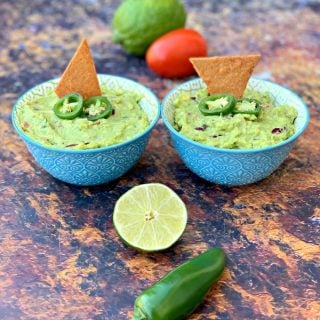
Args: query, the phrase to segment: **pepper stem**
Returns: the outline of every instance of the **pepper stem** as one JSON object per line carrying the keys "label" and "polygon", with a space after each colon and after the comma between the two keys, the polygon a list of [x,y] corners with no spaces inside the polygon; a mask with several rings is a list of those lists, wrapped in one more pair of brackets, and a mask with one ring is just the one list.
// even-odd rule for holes
{"label": "pepper stem", "polygon": [[148,319],[143,312],[139,307],[135,307],[134,310],[134,312],[132,320],[148,320]]}

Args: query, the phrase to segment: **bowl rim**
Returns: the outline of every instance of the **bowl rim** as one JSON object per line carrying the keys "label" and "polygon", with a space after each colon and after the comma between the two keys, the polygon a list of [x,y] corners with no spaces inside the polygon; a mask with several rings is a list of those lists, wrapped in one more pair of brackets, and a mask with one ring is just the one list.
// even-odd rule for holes
{"label": "bowl rim", "polygon": [[156,103],[157,107],[157,111],[155,116],[147,128],[137,135],[129,139],[117,144],[112,145],[99,148],[87,149],[74,149],[52,148],[44,145],[31,138],[24,133],[16,122],[15,117],[17,107],[21,99],[25,96],[31,91],[49,82],[57,81],[61,78],[55,78],[47,80],[36,85],[29,89],[21,95],[20,95],[13,106],[11,113],[11,121],[15,130],[23,140],[36,146],[46,150],[55,152],[73,154],[84,154],[102,152],[108,150],[116,149],[124,146],[131,143],[136,140],[137,140],[153,129],[160,117],[160,101],[152,90],[144,85],[134,80],[127,78],[108,74],[98,73],[98,77],[100,81],[100,76],[105,77],[111,78],[115,78],[121,81],[124,80],[132,83],[141,87],[149,93]]}
{"label": "bowl rim", "polygon": [[199,77],[186,81],[177,86],[168,92],[162,101],[160,108],[161,112],[161,118],[168,129],[172,133],[176,135],[183,140],[196,146],[209,150],[220,152],[236,154],[243,153],[254,153],[272,150],[288,144],[298,138],[305,130],[310,120],[310,113],[308,108],[305,102],[296,93],[285,87],[279,84],[269,80],[262,79],[258,77],[253,77],[249,78],[252,79],[264,82],[269,82],[276,86],[285,91],[289,94],[293,96],[300,102],[302,106],[306,116],[305,121],[300,129],[287,139],[277,144],[260,148],[250,149],[236,149],[220,148],[207,145],[197,142],[183,135],[179,132],[173,127],[165,116],[164,109],[170,96],[188,83],[195,82],[201,80],[203,80]]}

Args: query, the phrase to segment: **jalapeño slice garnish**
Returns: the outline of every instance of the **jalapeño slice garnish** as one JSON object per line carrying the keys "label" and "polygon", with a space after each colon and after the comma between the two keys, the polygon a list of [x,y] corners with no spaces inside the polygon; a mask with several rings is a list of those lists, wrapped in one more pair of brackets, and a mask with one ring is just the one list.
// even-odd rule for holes
{"label": "jalape\u00f1o slice garnish", "polygon": [[224,115],[228,114],[232,112],[235,105],[235,99],[232,95],[228,94],[217,94],[215,95],[211,95],[201,100],[199,104],[199,109],[202,114],[206,116],[217,115]]}
{"label": "jalape\u00f1o slice garnish", "polygon": [[80,115],[82,111],[83,99],[81,95],[77,93],[71,93],[64,96],[54,105],[53,110],[56,116],[62,119],[72,120],[73,119]]}
{"label": "jalape\u00f1o slice garnish", "polygon": [[112,106],[110,102],[106,97],[102,96],[97,96],[86,99],[83,103],[83,111],[85,115],[86,115],[88,120],[93,121],[104,118],[108,118],[112,113]]}
{"label": "jalape\u00f1o slice garnish", "polygon": [[238,114],[245,114],[254,115],[258,116],[260,114],[261,110],[261,102],[255,99],[245,98],[241,98],[237,100],[234,108],[233,113]]}

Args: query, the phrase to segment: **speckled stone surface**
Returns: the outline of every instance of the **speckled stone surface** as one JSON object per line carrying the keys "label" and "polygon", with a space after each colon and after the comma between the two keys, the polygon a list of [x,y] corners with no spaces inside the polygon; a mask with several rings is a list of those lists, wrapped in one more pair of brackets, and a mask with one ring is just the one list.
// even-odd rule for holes
{"label": "speckled stone surface", "polygon": [[[92,48],[98,72],[114,74],[134,79],[154,90],[160,99],[181,80],[161,79],[147,69],[144,60],[126,55],[120,47],[111,42],[111,19],[119,1],[78,0],[74,1],[11,1],[1,0],[0,5],[0,236],[0,320],[62,319],[67,320],[115,320],[130,319],[134,300],[141,291],[180,263],[211,246],[222,246],[228,255],[227,268],[221,280],[210,292],[205,301],[189,319],[195,320],[214,319],[320,319],[320,108],[320,1],[295,0],[291,1],[185,1],[188,12],[188,25],[202,32],[208,40],[210,55],[262,52],[262,60],[254,73],[289,87],[302,97],[310,108],[311,118],[309,126],[288,158],[274,174],[259,183],[243,187],[227,188],[208,183],[191,173],[183,164],[170,144],[168,134],[160,121],[142,158],[136,166],[120,179],[110,184],[91,188],[84,188],[68,185],[54,179],[37,165],[13,129],[10,120],[12,106],[19,95],[36,84],[60,75],[74,52],[82,36],[86,36]],[[173,188],[186,203],[189,213],[188,226],[180,241],[164,253],[143,254],[127,247],[119,240],[112,225],[113,206],[120,195],[133,186],[148,182],[162,182]]]}

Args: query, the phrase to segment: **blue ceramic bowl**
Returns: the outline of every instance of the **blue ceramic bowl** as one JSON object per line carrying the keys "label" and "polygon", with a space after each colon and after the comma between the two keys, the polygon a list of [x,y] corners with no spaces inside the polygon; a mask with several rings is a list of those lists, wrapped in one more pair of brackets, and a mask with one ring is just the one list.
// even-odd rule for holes
{"label": "blue ceramic bowl", "polygon": [[192,94],[204,86],[202,80],[198,78],[184,83],[179,86],[168,93],[163,102],[161,108],[161,115],[164,122],[170,133],[174,146],[187,167],[193,172],[199,176],[211,182],[223,185],[233,186],[249,184],[260,180],[266,177],[276,170],[288,155],[294,145],[296,140],[306,128],[309,121],[309,113],[305,104],[296,94],[285,88],[269,81],[251,78],[248,84],[249,87],[261,92],[269,92],[277,103],[282,104],[288,104],[294,107],[298,112],[298,116],[295,122],[296,130],[295,134],[285,141],[276,145],[266,147],[257,149],[226,149],[213,147],[198,143],[184,136],[174,129],[174,108],[173,103],[181,91],[186,91]]}
{"label": "blue ceramic bowl", "polygon": [[68,183],[85,186],[102,184],[113,180],[121,176],[131,168],[140,158],[147,144],[152,129],[155,125],[160,115],[160,110],[158,101],[156,97],[149,89],[138,83],[124,78],[114,76],[99,74],[99,82],[110,88],[120,88],[141,93],[143,97],[140,102],[140,106],[146,113],[149,119],[150,123],[148,128],[138,135],[122,143],[115,145],[101,148],[84,150],[71,150],[51,148],[45,146],[33,140],[22,131],[16,119],[17,114],[24,105],[26,101],[31,100],[36,95],[42,95],[55,86],[58,79],[47,81],[31,89],[19,98],[13,108],[12,117],[13,126],[25,143],[30,152],[41,166],[54,177]]}

